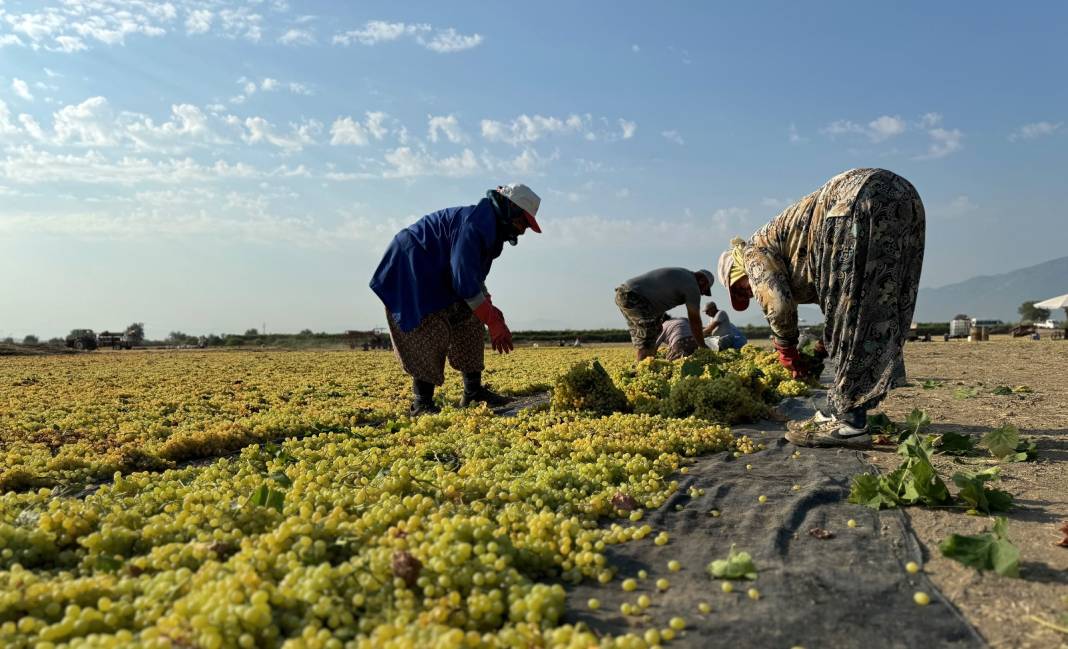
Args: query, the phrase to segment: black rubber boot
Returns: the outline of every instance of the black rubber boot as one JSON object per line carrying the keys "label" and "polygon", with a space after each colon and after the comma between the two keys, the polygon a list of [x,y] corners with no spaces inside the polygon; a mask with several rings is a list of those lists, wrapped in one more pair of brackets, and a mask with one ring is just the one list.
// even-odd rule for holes
{"label": "black rubber boot", "polygon": [[497,394],[490,390],[481,383],[481,372],[469,372],[463,374],[464,392],[461,402],[461,407],[466,407],[471,404],[476,403],[485,403],[491,407],[498,407],[506,405],[511,402],[510,398]]}
{"label": "black rubber boot", "polygon": [[434,414],[440,412],[440,408],[435,405],[434,400],[434,394],[435,386],[429,382],[413,379],[413,390],[414,398],[410,410],[410,415],[414,417],[423,414]]}

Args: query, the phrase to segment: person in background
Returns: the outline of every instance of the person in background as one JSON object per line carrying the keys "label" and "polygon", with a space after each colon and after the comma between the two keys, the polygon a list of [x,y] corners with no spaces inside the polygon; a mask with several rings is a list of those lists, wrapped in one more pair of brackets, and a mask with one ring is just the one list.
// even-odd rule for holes
{"label": "person in background", "polygon": [[492,189],[475,205],[447,208],[427,215],[398,233],[390,243],[369,285],[383,302],[395,352],[405,372],[412,377],[414,397],[411,407],[412,416],[439,411],[434,401],[435,387],[443,384],[445,360],[462,374],[464,388],[461,407],[478,402],[501,406],[510,400],[489,390],[481,381],[484,359],[483,326],[487,327],[493,349],[502,354],[513,350],[512,336],[501,311],[492,302],[484,283],[492,265],[507,242],[513,246],[528,229],[541,234],[541,228],[535,218],[541,199],[525,184],[509,184]]}
{"label": "person in background", "polygon": [[664,358],[671,361],[690,356],[697,348],[697,342],[693,335],[688,318],[671,318],[665,314],[662,326],[662,332],[656,342],[656,346],[667,345],[669,349]]}
{"label": "person in background", "polygon": [[728,349],[741,349],[748,341],[744,333],[731,323],[726,312],[718,309],[716,302],[709,302],[705,305],[704,312],[711,319],[708,325],[703,329],[703,334],[710,348],[716,351],[720,351]]}
{"label": "person in background", "polygon": [[699,307],[701,295],[708,295],[715,278],[709,270],[694,271],[677,267],[666,267],[653,270],[628,280],[616,289],[615,302],[626,320],[638,360],[655,355],[666,312],[680,305],[685,304],[692,335],[698,347],[708,348],[703,339]]}
{"label": "person in background", "polygon": [[925,242],[925,210],[917,190],[906,179],[883,169],[854,169],[835,176],[822,187],[786,209],[746,241],[737,237],[719,259],[718,272],[736,310],[744,311],[753,297],[757,298],[772,329],[781,364],[801,379],[806,370],[798,349],[798,304],[818,303],[825,318],[823,338],[836,375],[828,393],[831,413],[818,412],[809,421],[789,423],[786,439],[799,446],[867,448],[872,444],[867,429],[867,412],[905,379],[903,348],[912,322],[922,267]]}

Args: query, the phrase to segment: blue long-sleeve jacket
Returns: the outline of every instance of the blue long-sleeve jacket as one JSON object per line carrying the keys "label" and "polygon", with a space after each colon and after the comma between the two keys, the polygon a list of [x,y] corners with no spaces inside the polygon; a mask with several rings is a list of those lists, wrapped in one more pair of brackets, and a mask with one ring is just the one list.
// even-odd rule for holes
{"label": "blue long-sleeve jacket", "polygon": [[496,237],[496,215],[491,199],[485,198],[475,205],[449,208],[428,214],[396,235],[387,249],[370,282],[370,287],[381,299],[403,332],[414,330],[426,316],[463,300],[470,300],[482,294],[484,282],[494,259],[500,255],[503,242]]}

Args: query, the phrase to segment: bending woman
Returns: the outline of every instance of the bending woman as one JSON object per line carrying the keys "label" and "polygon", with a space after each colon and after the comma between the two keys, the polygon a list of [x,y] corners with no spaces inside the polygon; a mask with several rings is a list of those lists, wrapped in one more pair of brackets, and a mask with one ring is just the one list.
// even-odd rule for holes
{"label": "bending woman", "polygon": [[718,269],[721,282],[728,288],[734,309],[744,310],[755,295],[773,331],[773,338],[781,363],[798,378],[806,372],[797,348],[799,335],[797,304],[819,304],[825,319],[824,340],[836,375],[828,393],[831,413],[818,412],[811,420],[791,423],[786,438],[796,445],[864,447],[872,443],[867,431],[867,411],[879,403],[892,388],[904,383],[903,347],[913,317],[924,252],[925,210],[917,191],[905,178],[881,169],[852,169],[833,178],[822,187],[789,207],[755,233],[749,241],[735,239],[720,258]]}

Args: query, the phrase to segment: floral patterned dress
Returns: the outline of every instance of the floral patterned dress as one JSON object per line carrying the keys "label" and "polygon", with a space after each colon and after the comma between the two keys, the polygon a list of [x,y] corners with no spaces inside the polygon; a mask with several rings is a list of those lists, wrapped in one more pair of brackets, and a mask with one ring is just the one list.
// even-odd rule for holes
{"label": "floral patterned dress", "polygon": [[782,344],[796,345],[799,338],[797,304],[818,304],[825,317],[824,339],[836,373],[828,398],[836,412],[873,407],[905,379],[903,349],[915,308],[925,243],[925,213],[921,199],[911,183],[890,171],[879,169],[854,169],[835,176],[818,190],[789,207],[755,233],[745,245],[742,258],[754,293],[770,324],[775,338]]}

